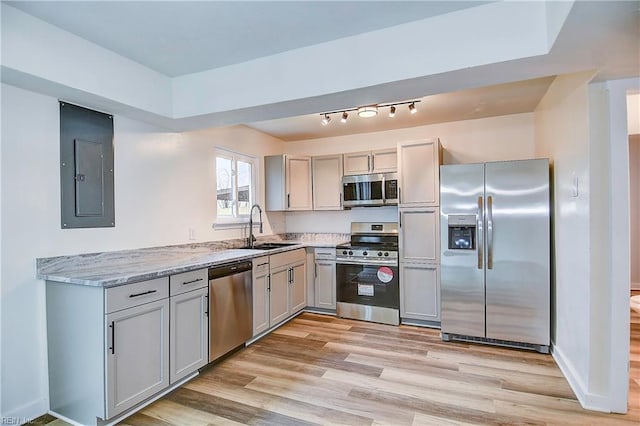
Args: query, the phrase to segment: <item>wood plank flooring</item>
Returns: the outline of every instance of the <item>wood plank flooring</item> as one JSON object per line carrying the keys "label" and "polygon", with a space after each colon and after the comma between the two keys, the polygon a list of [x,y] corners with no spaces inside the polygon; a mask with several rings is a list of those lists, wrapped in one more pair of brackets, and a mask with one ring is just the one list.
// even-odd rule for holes
{"label": "wood plank flooring", "polygon": [[[631,365],[629,413],[625,415],[603,414],[582,409],[551,356],[531,352],[472,344],[441,342],[439,331],[408,326],[395,327],[305,313],[258,341],[205,371],[197,378],[122,422],[121,426],[173,425],[179,426],[256,424],[265,425],[339,424],[346,425],[506,425],[516,424],[539,425],[640,425],[640,315],[633,312],[631,322]],[[59,419],[48,426],[65,425]]]}

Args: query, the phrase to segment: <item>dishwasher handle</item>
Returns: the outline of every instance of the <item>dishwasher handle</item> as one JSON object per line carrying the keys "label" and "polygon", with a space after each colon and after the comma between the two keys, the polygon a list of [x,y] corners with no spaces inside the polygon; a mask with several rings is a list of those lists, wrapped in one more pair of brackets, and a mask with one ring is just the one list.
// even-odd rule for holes
{"label": "dishwasher handle", "polygon": [[250,271],[252,270],[252,261],[242,261],[223,265],[212,267],[208,270],[208,279],[210,280],[232,275],[243,272]]}

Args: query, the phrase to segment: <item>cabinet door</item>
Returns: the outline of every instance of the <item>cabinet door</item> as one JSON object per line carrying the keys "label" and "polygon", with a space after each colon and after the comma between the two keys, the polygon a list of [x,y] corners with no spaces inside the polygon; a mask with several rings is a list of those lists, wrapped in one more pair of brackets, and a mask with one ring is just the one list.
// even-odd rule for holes
{"label": "cabinet door", "polygon": [[440,283],[439,268],[437,265],[400,263],[400,318],[416,319],[436,322],[440,321]]}
{"label": "cabinet door", "polygon": [[289,315],[293,314],[303,309],[306,305],[306,271],[305,264],[303,263],[291,267],[289,290],[290,295],[289,298],[290,304]]}
{"label": "cabinet door", "polygon": [[107,344],[106,368],[107,418],[115,416],[165,388],[169,385],[169,299],[163,299],[158,301],[145,304],[106,315],[105,332]]}
{"label": "cabinet door", "polygon": [[371,152],[359,152],[357,153],[348,153],[343,155],[344,161],[344,175],[350,175],[365,174],[370,173],[371,167]]}
{"label": "cabinet door", "polygon": [[269,328],[269,312],[270,306],[269,297],[269,282],[270,278],[268,272],[268,266],[267,269],[267,273],[263,273],[258,275],[254,275],[253,280],[253,337],[265,331]]}
{"label": "cabinet door", "polygon": [[336,309],[336,266],[335,261],[315,261],[315,275],[316,307],[328,309]]}
{"label": "cabinet door", "polygon": [[372,173],[391,172],[395,172],[397,169],[397,152],[396,148],[391,150],[372,151]]}
{"label": "cabinet door", "polygon": [[286,178],[287,198],[286,202],[287,206],[287,210],[312,210],[312,186],[311,163],[310,157],[293,157],[287,156],[286,161]]}
{"label": "cabinet door", "polygon": [[271,271],[270,281],[269,304],[270,327],[271,326],[275,325],[285,319],[289,316],[289,303],[288,299],[289,295],[289,267]]}
{"label": "cabinet door", "polygon": [[205,287],[175,296],[170,297],[170,382],[173,383],[194,372],[201,367],[207,364],[208,360],[208,288]]}
{"label": "cabinet door", "polygon": [[398,143],[399,203],[399,207],[426,206],[439,206],[439,175],[440,153],[439,139],[435,138],[417,141]]}
{"label": "cabinet door", "polygon": [[313,174],[313,210],[342,210],[342,155],[333,155],[331,156],[313,157],[312,162]]}
{"label": "cabinet door", "polygon": [[440,219],[439,208],[435,207],[425,207],[423,208],[412,208],[408,209],[404,208],[399,209],[399,223],[400,227],[399,238],[399,255],[401,261],[435,263],[439,262],[440,254],[439,223]]}

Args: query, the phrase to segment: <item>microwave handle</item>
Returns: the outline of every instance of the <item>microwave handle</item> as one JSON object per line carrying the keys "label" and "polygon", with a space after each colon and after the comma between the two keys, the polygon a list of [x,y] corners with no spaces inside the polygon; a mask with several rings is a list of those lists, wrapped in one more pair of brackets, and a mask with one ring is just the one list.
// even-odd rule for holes
{"label": "microwave handle", "polygon": [[386,189],[385,178],[383,174],[382,179],[382,199],[384,205],[386,202]]}

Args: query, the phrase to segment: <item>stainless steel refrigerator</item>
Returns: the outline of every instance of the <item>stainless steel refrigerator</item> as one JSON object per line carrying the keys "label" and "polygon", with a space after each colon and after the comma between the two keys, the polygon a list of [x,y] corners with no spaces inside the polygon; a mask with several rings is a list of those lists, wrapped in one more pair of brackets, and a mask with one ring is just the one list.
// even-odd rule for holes
{"label": "stainless steel refrigerator", "polygon": [[443,340],[464,340],[527,348],[547,353],[550,340],[550,195],[548,159],[529,160],[441,166],[440,182],[441,188],[441,323]]}

